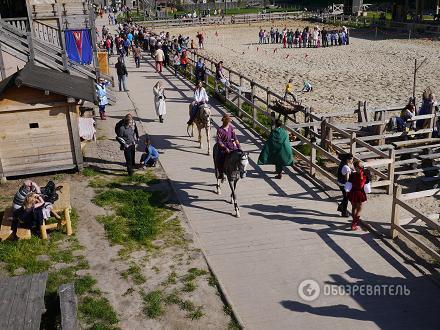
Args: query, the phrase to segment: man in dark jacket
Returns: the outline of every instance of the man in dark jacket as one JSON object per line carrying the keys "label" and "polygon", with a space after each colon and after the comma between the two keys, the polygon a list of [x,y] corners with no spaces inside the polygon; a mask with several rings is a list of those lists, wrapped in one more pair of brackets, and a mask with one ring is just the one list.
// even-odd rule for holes
{"label": "man in dark jacket", "polygon": [[137,139],[136,135],[135,130],[131,124],[131,120],[127,115],[124,119],[124,125],[119,128],[117,139],[123,149],[126,162],[127,170],[129,176],[133,175],[133,168],[135,165],[135,147]]}
{"label": "man in dark jacket", "polygon": [[117,72],[119,87],[119,91],[123,91],[122,90],[123,87],[124,91],[128,91],[128,90],[126,86],[126,81],[128,74],[128,72],[121,56],[120,58],[119,56],[118,61],[115,65],[116,70]]}

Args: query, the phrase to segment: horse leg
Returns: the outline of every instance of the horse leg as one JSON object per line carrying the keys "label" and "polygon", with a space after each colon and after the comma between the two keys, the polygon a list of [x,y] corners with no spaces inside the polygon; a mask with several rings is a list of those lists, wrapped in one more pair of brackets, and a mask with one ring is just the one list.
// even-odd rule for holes
{"label": "horse leg", "polygon": [[231,191],[231,199],[234,206],[235,215],[237,218],[240,217],[240,213],[239,212],[237,203],[236,198],[235,190],[236,184],[234,179],[234,182],[233,182],[228,179],[228,181]]}
{"label": "horse leg", "polygon": [[219,195],[221,195],[220,180],[219,178],[216,178],[216,193]]}
{"label": "horse leg", "polygon": [[236,187],[239,179],[235,179],[234,182],[234,205],[236,212],[236,217],[238,218],[240,217],[240,213],[238,203],[236,191]]}
{"label": "horse leg", "polygon": [[198,136],[199,148],[202,149],[203,145],[201,135],[202,128],[198,126]]}
{"label": "horse leg", "polygon": [[210,128],[209,124],[206,128],[207,141],[208,149],[208,155],[212,154],[211,153],[211,144],[210,140],[211,142],[210,137]]}

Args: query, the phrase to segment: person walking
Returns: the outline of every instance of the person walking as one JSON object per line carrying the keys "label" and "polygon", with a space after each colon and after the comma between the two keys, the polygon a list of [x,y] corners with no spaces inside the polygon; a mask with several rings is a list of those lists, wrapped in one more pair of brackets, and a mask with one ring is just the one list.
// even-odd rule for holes
{"label": "person walking", "polygon": [[162,82],[158,81],[153,88],[154,100],[155,108],[157,116],[158,115],[160,123],[163,123],[163,117],[166,113],[166,105],[165,100],[166,98],[164,92],[165,91]]}
{"label": "person walking", "polygon": [[132,176],[134,172],[135,160],[135,147],[137,139],[136,137],[135,130],[132,125],[130,117],[126,116],[123,124],[119,129],[117,139],[121,146],[121,151],[123,149],[126,162],[127,171],[129,176]]}
{"label": "person walking", "polygon": [[155,52],[154,56],[156,64],[156,72],[158,73],[162,73],[162,70],[164,58],[165,56],[163,51],[160,45],[159,46]]}
{"label": "person walking", "polygon": [[119,56],[118,61],[115,65],[116,71],[117,71],[119,90],[121,93],[122,89],[126,92],[128,90],[126,86],[126,80],[128,76],[128,72],[122,57],[120,57]]}
{"label": "person walking", "polygon": [[136,68],[140,68],[141,54],[142,51],[138,44],[136,43],[133,49],[133,54],[136,66]]}
{"label": "person walking", "polygon": [[352,185],[351,189],[348,193],[348,198],[352,205],[352,219],[351,229],[356,230],[359,224],[361,212],[363,207],[363,203],[367,201],[366,193],[364,187],[367,181],[366,173],[364,171],[363,165],[361,161],[357,160],[353,162],[354,168],[354,172],[351,173],[350,177],[350,181]]}
{"label": "person walking", "polygon": [[275,129],[271,133],[259,156],[258,163],[260,165],[266,165],[268,164],[275,165],[276,172],[277,174],[275,178],[280,180],[282,177],[282,172],[283,166],[289,166],[293,165],[293,159],[292,148],[290,143],[289,136],[286,131],[282,126],[282,121],[278,119],[275,122]]}
{"label": "person walking", "polygon": [[106,120],[105,108],[108,103],[107,92],[106,86],[110,83],[104,79],[105,78],[100,77],[97,84],[96,85],[96,92],[98,100],[99,112],[101,120]]}
{"label": "person walking", "polygon": [[284,100],[284,101],[288,101],[288,97],[290,96],[293,100],[295,102],[297,102],[297,100],[294,94],[293,93],[294,86],[293,85],[293,79],[289,79],[289,80],[285,87]]}
{"label": "person walking", "polygon": [[345,184],[349,181],[350,175],[353,170],[353,154],[340,154],[339,157],[340,161],[338,169],[337,174],[338,185],[342,193],[342,202],[338,206],[338,210],[341,214],[342,217],[348,217],[347,207],[348,205],[348,195],[345,189]]}

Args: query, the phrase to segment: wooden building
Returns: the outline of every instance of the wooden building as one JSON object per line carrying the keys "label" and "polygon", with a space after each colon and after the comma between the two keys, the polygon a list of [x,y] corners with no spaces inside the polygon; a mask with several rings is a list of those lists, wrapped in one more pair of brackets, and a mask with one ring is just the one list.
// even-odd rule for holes
{"label": "wooden building", "polygon": [[69,74],[37,66],[29,62],[24,68],[0,82],[0,177],[7,177],[73,169],[81,169],[83,164],[78,127],[79,107],[78,103],[80,99],[94,102],[96,97],[94,84],[93,80],[74,76]]}

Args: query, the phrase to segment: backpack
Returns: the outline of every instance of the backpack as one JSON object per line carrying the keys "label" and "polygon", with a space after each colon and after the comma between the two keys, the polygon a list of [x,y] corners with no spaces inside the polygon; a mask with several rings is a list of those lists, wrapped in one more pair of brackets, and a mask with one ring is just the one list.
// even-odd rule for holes
{"label": "backpack", "polygon": [[119,132],[120,128],[124,125],[124,121],[122,118],[121,120],[117,122],[114,129],[115,129],[115,133],[117,137],[119,134]]}
{"label": "backpack", "polygon": [[41,189],[41,196],[45,202],[48,202],[53,204],[59,197],[56,191],[57,189],[54,182],[53,181],[49,181],[46,186]]}

